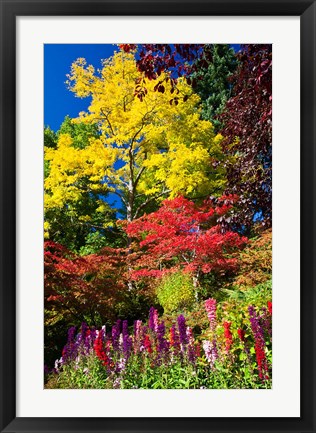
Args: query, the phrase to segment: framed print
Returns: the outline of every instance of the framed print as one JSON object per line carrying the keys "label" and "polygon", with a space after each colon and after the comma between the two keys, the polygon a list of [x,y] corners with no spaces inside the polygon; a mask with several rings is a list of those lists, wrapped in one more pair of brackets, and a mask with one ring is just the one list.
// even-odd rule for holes
{"label": "framed print", "polygon": [[314,432],[315,353],[314,238],[315,2],[236,2],[152,2],[17,2],[1,0],[1,347],[1,432],[66,431],[153,431],[268,432],[287,431]]}

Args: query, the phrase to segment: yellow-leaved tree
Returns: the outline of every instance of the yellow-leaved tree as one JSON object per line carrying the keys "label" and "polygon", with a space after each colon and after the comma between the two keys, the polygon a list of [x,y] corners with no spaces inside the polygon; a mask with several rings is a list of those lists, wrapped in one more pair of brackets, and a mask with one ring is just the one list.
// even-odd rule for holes
{"label": "yellow-leaved tree", "polygon": [[[220,141],[222,137],[215,134],[212,124],[200,118],[199,97],[184,80],[178,80],[176,94],[172,94],[170,89],[160,87],[160,91],[156,91],[159,80],[146,80],[137,69],[134,54],[118,51],[112,57],[104,61],[102,71],[96,71],[81,58],[73,63],[68,80],[69,88],[80,98],[91,97],[91,103],[88,110],[72,121],[78,123],[97,124],[100,132],[99,137],[91,139],[83,149],[74,148],[69,135],[61,134],[56,149],[46,149],[45,156],[50,165],[50,171],[45,181],[46,196],[45,206],[56,206],[64,204],[68,200],[73,201],[80,200],[82,186],[101,193],[111,192],[118,195],[125,207],[127,220],[131,221],[141,215],[149,204],[166,198],[181,195],[193,198],[220,194],[225,185],[225,174],[217,163],[222,157]],[[135,95],[135,86],[145,85],[146,95],[142,101]],[[169,77],[161,75],[160,79]]]}

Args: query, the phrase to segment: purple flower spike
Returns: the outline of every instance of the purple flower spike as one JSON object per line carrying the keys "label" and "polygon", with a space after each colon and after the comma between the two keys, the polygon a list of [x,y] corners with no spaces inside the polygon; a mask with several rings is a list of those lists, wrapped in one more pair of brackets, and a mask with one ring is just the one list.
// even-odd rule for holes
{"label": "purple flower spike", "polygon": [[248,309],[250,320],[252,330],[255,340],[259,340],[263,344],[265,344],[264,332],[262,327],[260,323],[259,317],[256,312],[254,306],[250,305]]}
{"label": "purple flower spike", "polygon": [[81,329],[81,337],[83,342],[85,338],[88,330],[89,329],[87,324],[84,322],[82,322]]}
{"label": "purple flower spike", "polygon": [[124,334],[126,335],[123,335],[123,353],[126,360],[130,357],[132,348],[132,339],[128,334]]}
{"label": "purple flower spike", "polygon": [[119,319],[114,326],[113,324],[112,331],[112,344],[113,348],[115,351],[119,351],[119,346],[120,332],[121,322]]}
{"label": "purple flower spike", "polygon": [[158,343],[158,349],[159,353],[161,353],[168,350],[169,348],[169,344],[167,340],[165,338],[165,325],[163,321],[158,325],[157,335]]}
{"label": "purple flower spike", "polygon": [[[78,352],[79,344],[76,340],[75,337],[76,327],[71,327],[68,331],[68,336],[67,343],[64,347],[62,353],[62,363],[64,364],[68,362],[69,361],[73,360],[78,356]],[[81,334],[79,334],[80,340],[81,342]]]}
{"label": "purple flower spike", "polygon": [[128,321],[126,320],[124,320],[122,324],[122,332],[123,336],[128,335]]}
{"label": "purple flower spike", "polygon": [[68,339],[67,343],[70,344],[68,343],[73,343],[75,338],[76,331],[76,327],[74,326],[70,328],[69,327],[68,334]]}
{"label": "purple flower spike", "polygon": [[179,332],[180,342],[182,346],[184,346],[188,344],[188,339],[186,331],[186,321],[184,316],[183,315],[179,315],[177,319]]}

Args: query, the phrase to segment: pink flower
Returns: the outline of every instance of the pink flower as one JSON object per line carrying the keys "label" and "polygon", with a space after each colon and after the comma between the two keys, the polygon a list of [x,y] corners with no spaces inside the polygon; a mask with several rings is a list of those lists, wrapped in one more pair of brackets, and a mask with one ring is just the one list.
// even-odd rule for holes
{"label": "pink flower", "polygon": [[207,340],[203,340],[202,344],[206,358],[209,363],[211,368],[213,368],[215,362],[218,358],[218,354],[217,349],[216,342],[214,339],[212,343],[211,342]]}
{"label": "pink flower", "polygon": [[215,331],[216,325],[216,300],[211,298],[205,301],[205,309],[207,313],[208,318],[210,323],[210,329],[213,331]]}

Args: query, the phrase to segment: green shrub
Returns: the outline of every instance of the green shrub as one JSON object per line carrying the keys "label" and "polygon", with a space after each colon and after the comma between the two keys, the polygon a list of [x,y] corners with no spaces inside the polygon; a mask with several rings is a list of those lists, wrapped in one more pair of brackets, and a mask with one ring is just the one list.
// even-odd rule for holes
{"label": "green shrub", "polygon": [[191,275],[180,272],[176,272],[174,273],[168,274],[162,278],[162,279],[156,290],[157,297],[159,302],[164,309],[165,313],[170,313],[181,310],[185,308],[190,308],[195,300],[194,294],[195,292]]}

